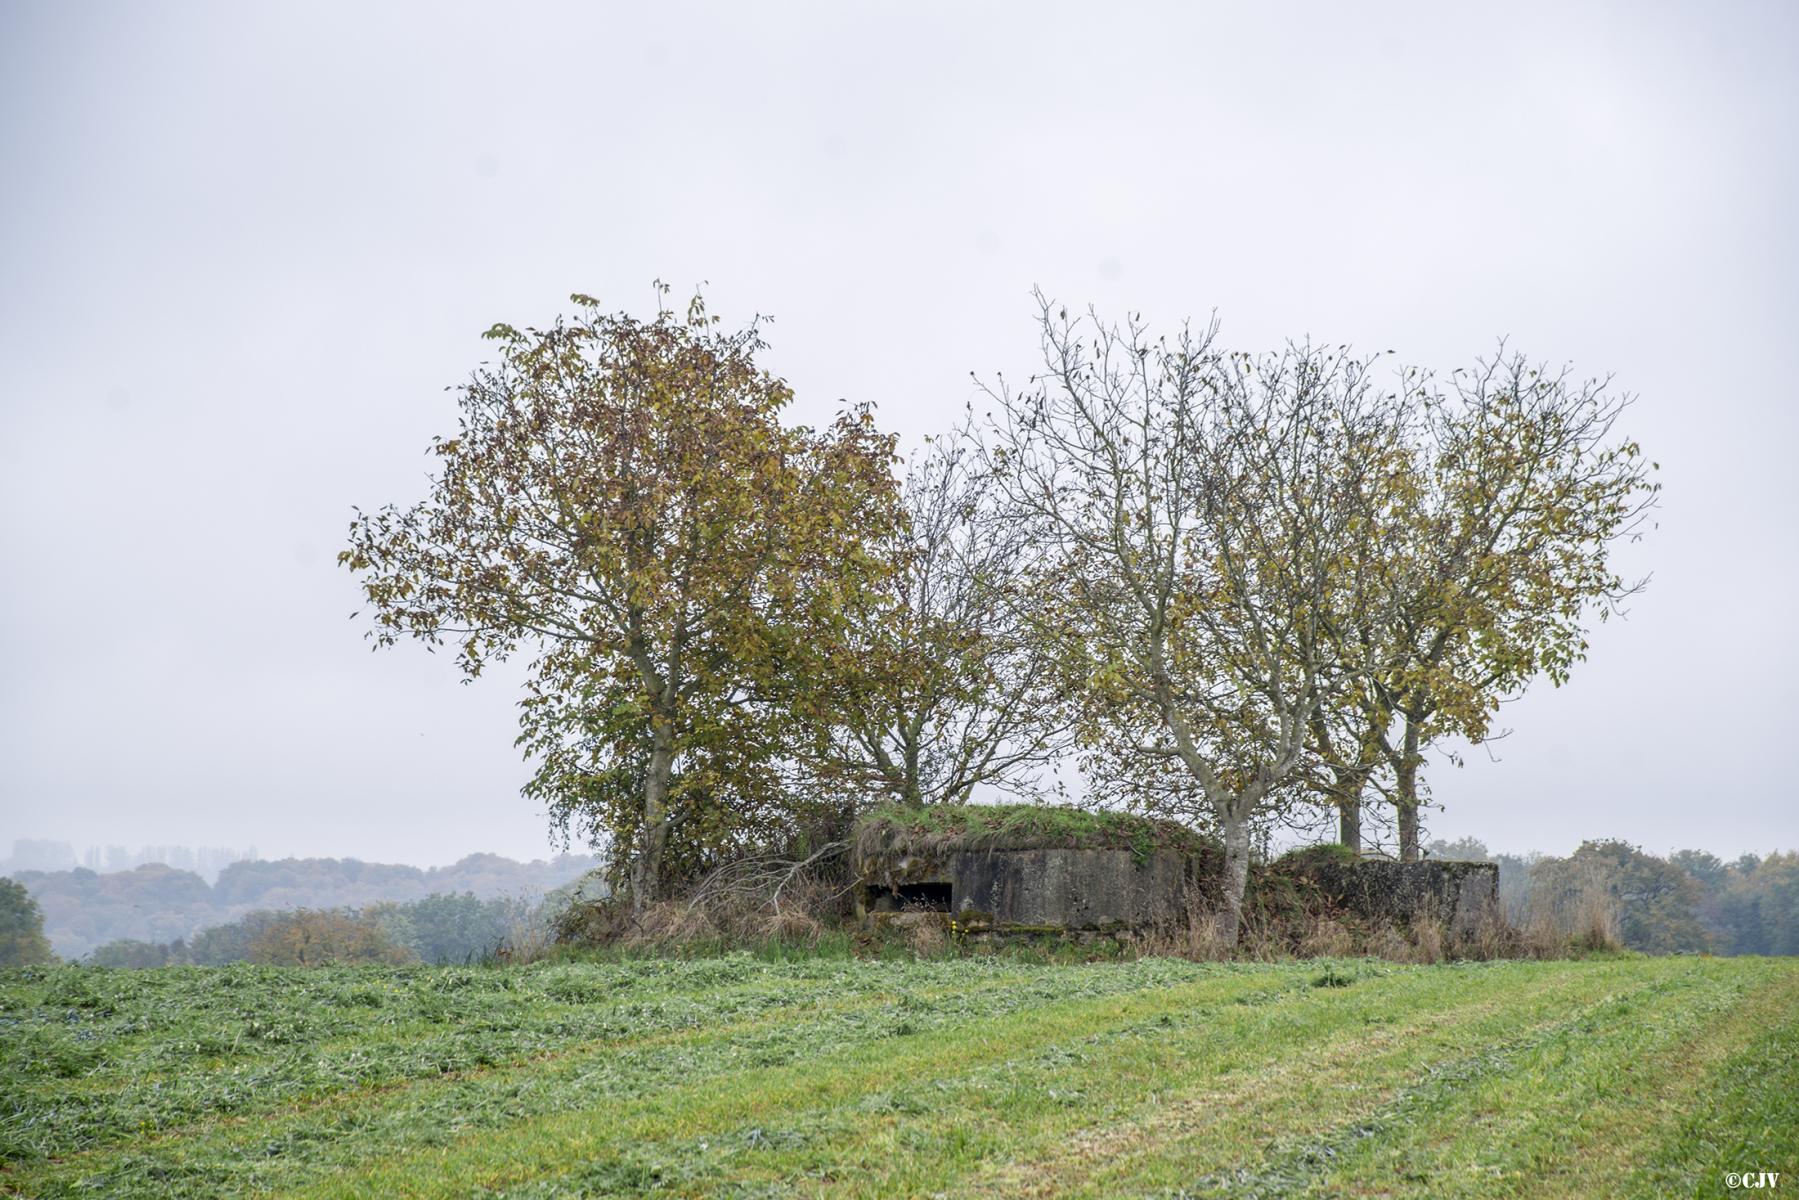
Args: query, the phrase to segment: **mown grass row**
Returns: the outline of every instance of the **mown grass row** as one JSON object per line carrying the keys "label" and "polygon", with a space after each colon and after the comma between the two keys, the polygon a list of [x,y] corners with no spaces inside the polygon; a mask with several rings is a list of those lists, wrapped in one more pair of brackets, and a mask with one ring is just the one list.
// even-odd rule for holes
{"label": "mown grass row", "polygon": [[[14,973],[0,988],[8,1047],[0,1080],[1,1185],[23,1195],[214,1195],[257,1191],[322,1196],[806,1195],[1281,1196],[1369,1192],[1420,1196],[1667,1195],[1722,1188],[1725,1170],[1799,1170],[1799,963],[1779,960],[1648,960],[1401,967],[1371,961],[1253,965],[1156,961],[1056,968],[1008,961],[763,963],[741,959],[499,969]],[[301,1030],[291,1042],[246,1037],[246,1030],[288,1021]],[[86,1067],[70,1073],[55,1047],[80,1043]],[[169,1050],[205,1035],[216,1039],[205,1055]]]}
{"label": "mown grass row", "polygon": [[[822,1046],[887,1037],[895,1030],[953,1023],[975,1010],[1027,1009],[1053,996],[1124,992],[1217,969],[1170,963],[1068,974],[989,960],[934,965],[824,962],[779,966],[738,960],[462,972],[433,976],[431,969],[304,972],[232,968],[258,985],[237,989],[239,1026],[301,1023],[320,1039],[259,1048],[234,1037],[235,1057],[196,1057],[187,1073],[169,1072],[164,1050],[227,1018],[206,987],[163,989],[138,998],[129,985],[160,972],[88,972],[96,990],[120,989],[95,1010],[30,1005],[31,992],[10,1006],[42,1029],[70,1025],[100,1047],[101,1064],[91,1073],[64,1079],[53,1063],[14,1057],[3,1081],[11,1107],[0,1120],[17,1166],[43,1165],[31,1174],[38,1188],[119,1192],[149,1180],[178,1194],[213,1195],[220,1189],[280,1186],[328,1168],[362,1162],[366,1146],[413,1145],[621,1094],[648,1092],[680,1081],[728,1075],[751,1065],[804,1060]],[[320,1000],[323,975],[351,988],[388,986],[401,1009],[448,992],[453,1006],[441,1026],[404,1020],[390,1028],[337,1012]],[[146,1044],[142,1025],[159,1021],[165,1035]],[[368,1024],[370,1039],[360,1044],[344,1022]],[[67,981],[48,979],[52,996],[62,1000]]]}

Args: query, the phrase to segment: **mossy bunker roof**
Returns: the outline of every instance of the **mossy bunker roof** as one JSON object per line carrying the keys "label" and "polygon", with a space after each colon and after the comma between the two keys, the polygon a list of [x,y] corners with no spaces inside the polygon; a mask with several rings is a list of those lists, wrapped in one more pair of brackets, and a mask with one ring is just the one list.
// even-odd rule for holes
{"label": "mossy bunker roof", "polygon": [[1033,804],[916,806],[895,804],[874,809],[857,823],[855,843],[858,856],[874,856],[892,850],[921,853],[977,850],[1084,849],[1118,849],[1143,854],[1159,849],[1203,856],[1215,843],[1182,824],[1125,813]]}

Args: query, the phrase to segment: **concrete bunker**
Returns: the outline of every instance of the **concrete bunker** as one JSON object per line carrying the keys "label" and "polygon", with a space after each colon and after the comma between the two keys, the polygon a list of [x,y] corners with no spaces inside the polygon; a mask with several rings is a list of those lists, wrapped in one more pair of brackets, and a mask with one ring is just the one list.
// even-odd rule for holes
{"label": "concrete bunker", "polygon": [[1136,928],[1184,917],[1191,904],[1210,900],[1222,857],[1216,845],[1182,825],[1124,814],[1032,805],[943,805],[881,808],[859,822],[852,850],[859,916],[875,924],[951,919],[966,933],[1099,932]]}
{"label": "concrete bunker", "polygon": [[1371,923],[1385,923],[1404,927],[1423,920],[1437,921],[1453,937],[1470,937],[1484,921],[1498,916],[1498,866],[1491,863],[1445,860],[1428,860],[1410,863],[1378,858],[1357,858],[1333,846],[1290,854],[1280,865],[1290,874],[1308,880],[1318,899],[1327,907]]}

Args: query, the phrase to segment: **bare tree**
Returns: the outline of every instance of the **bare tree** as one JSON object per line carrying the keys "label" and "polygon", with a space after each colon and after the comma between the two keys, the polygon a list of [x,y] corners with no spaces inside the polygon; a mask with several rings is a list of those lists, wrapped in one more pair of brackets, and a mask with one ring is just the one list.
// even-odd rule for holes
{"label": "bare tree", "polygon": [[988,389],[997,406],[985,431],[986,455],[1010,512],[1030,534],[1032,586],[1043,602],[1035,625],[1081,700],[1081,735],[1090,757],[1145,779],[1167,780],[1172,766],[1190,782],[1158,789],[1161,797],[1221,831],[1225,849],[1225,938],[1237,939],[1247,881],[1252,824],[1294,792],[1288,785],[1306,757],[1314,713],[1340,686],[1345,611],[1360,602],[1354,549],[1361,532],[1353,453],[1387,417],[1368,381],[1368,363],[1308,345],[1256,357],[1215,348],[1216,325],[1153,341],[1139,317],[1120,325],[1070,318],[1038,294],[1044,372],[1018,391],[1000,381]]}
{"label": "bare tree", "polygon": [[829,778],[909,803],[965,802],[977,788],[1019,789],[1039,781],[1038,769],[1067,750],[1070,721],[1030,622],[1019,570],[1026,545],[1019,528],[994,511],[992,478],[981,470],[973,444],[960,435],[930,443],[909,470],[904,487],[906,522],[889,547],[890,570],[879,589],[864,591],[851,608],[847,636],[819,649],[835,662],[806,673],[837,685],[815,689],[816,766]]}

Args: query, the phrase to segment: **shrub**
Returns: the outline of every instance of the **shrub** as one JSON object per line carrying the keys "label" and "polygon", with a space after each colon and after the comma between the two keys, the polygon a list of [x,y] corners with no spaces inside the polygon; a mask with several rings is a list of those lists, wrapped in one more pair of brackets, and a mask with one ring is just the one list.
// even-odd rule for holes
{"label": "shrub", "polygon": [[276,916],[250,943],[248,957],[254,963],[285,966],[313,966],[329,964],[399,964],[413,959],[411,952],[394,944],[374,921],[337,912],[301,910]]}

